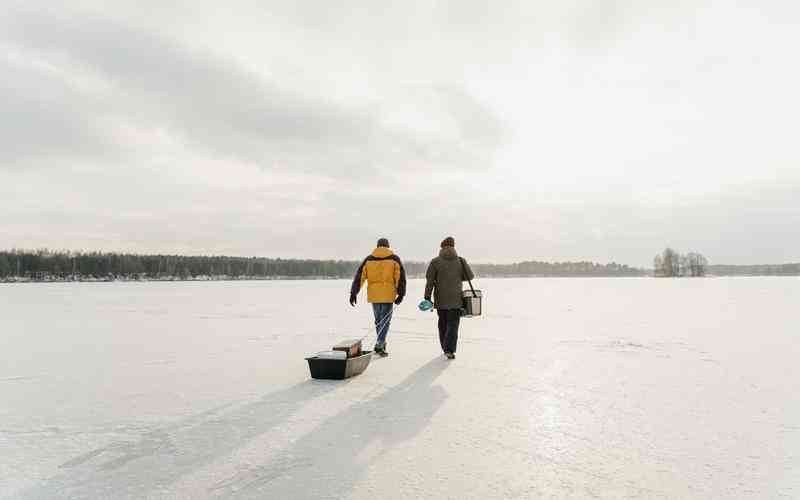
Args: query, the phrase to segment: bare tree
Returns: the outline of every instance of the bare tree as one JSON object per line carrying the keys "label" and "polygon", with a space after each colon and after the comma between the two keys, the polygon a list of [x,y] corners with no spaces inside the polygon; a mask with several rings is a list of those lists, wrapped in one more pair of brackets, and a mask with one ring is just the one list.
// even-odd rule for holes
{"label": "bare tree", "polygon": [[664,265],[664,260],[661,254],[657,254],[654,258],[654,263],[653,261],[654,269],[654,276],[665,276]]}
{"label": "bare tree", "polygon": [[689,252],[687,256],[690,274],[693,277],[698,277],[705,276],[706,272],[707,260],[702,254],[695,252]]}
{"label": "bare tree", "polygon": [[680,275],[680,269],[679,254],[675,251],[669,247],[664,250],[662,257],[663,261],[663,275],[666,277],[674,277]]}
{"label": "bare tree", "polygon": [[687,256],[682,254],[678,254],[679,269],[678,276],[689,276],[689,272],[690,268],[689,260]]}
{"label": "bare tree", "polygon": [[698,253],[698,262],[697,266],[698,272],[697,276],[705,276],[706,274],[706,270],[708,265],[708,261],[704,255]]}

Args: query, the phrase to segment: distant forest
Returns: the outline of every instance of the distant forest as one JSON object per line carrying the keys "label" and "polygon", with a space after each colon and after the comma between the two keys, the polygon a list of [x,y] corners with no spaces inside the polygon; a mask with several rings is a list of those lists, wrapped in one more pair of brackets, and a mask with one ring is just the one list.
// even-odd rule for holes
{"label": "distant forest", "polygon": [[634,268],[629,266],[615,263],[601,264],[590,262],[558,262],[554,263],[535,261],[527,261],[513,264],[470,264],[475,273],[481,276],[508,277],[612,277],[645,276],[649,273],[645,270]]}
{"label": "distant forest", "polygon": [[[149,255],[91,252],[52,251],[44,249],[35,251],[23,250],[0,251],[0,280],[99,280],[122,279],[132,280],[211,279],[260,279],[351,278],[360,262],[339,260],[308,260],[252,257]],[[601,264],[590,262],[555,262],[529,261],[511,264],[470,264],[478,277],[629,277],[653,275],[652,271],[615,263]],[[705,265],[704,273],[717,276],[800,276],[800,263],[775,265]],[[409,277],[423,277],[427,266],[426,262],[404,262]],[[656,259],[656,263],[663,266],[663,262]]]}
{"label": "distant forest", "polygon": [[790,264],[768,265],[712,265],[708,266],[708,272],[713,275],[722,276],[800,276],[800,263],[788,263]]}
{"label": "distant forest", "polygon": [[[0,252],[0,279],[16,278],[38,280],[120,279],[191,279],[206,278],[239,279],[301,278],[351,278],[360,262],[356,261],[281,259],[253,257],[155,255],[146,255],[92,252],[71,252],[13,250]],[[476,274],[483,277],[528,277],[532,276],[553,277],[588,276],[645,276],[647,271],[615,263],[599,264],[588,262],[572,262],[554,263],[530,261],[512,264],[471,264]],[[404,262],[408,276],[424,276],[428,264],[421,262]]]}

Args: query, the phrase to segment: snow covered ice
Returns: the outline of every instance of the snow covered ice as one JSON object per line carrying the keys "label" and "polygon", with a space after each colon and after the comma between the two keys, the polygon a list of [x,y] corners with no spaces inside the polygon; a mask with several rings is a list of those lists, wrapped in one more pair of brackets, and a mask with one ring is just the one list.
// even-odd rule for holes
{"label": "snow covered ice", "polygon": [[410,280],[409,295],[394,316],[388,343],[390,358],[374,359],[363,375],[344,381],[312,381],[304,356],[328,349],[339,340],[367,334],[372,314],[363,302],[353,311],[347,303],[347,281],[129,283],[0,285],[0,498],[478,498],[800,498],[800,389],[797,314],[800,280],[789,278],[727,278],[683,280],[574,278],[477,280],[485,294],[483,318],[463,320],[456,361],[446,361],[439,351],[434,314],[416,310],[424,283]]}

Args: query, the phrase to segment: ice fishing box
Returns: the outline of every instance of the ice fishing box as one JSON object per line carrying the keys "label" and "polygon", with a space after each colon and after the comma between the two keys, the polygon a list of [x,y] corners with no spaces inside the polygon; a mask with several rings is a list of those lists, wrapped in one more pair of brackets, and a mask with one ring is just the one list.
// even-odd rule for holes
{"label": "ice fishing box", "polygon": [[326,351],[318,352],[315,356],[321,359],[330,359],[343,360],[347,358],[346,353],[342,351],[336,351],[330,350],[332,351]]}
{"label": "ice fishing box", "polygon": [[359,356],[343,359],[330,359],[314,356],[306,358],[308,362],[312,379],[334,379],[339,380],[348,378],[360,374],[365,371],[371,360],[372,351],[363,351]]}
{"label": "ice fishing box", "polygon": [[331,348],[335,351],[344,351],[348,358],[356,357],[361,354],[362,345],[362,341],[359,339],[351,339],[342,341]]}
{"label": "ice fishing box", "polygon": [[471,289],[462,291],[463,303],[463,317],[471,317],[480,316],[482,312],[482,294],[481,290],[475,290]]}

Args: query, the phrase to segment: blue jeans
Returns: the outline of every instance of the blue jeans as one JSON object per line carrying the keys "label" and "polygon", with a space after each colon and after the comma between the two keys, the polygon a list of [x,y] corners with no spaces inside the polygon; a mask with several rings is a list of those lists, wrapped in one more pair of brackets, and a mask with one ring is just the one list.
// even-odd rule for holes
{"label": "blue jeans", "polygon": [[387,317],[393,312],[393,303],[372,303],[375,320],[377,339],[376,345],[381,346],[385,346],[386,339],[391,321],[391,317]]}

